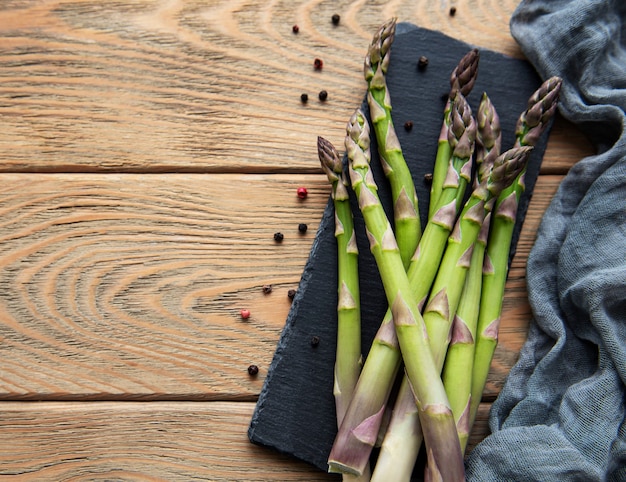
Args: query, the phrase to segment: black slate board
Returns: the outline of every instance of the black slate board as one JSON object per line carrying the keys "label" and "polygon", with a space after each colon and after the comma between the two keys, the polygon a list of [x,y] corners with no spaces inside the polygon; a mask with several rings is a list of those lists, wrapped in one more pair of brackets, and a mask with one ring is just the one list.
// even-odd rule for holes
{"label": "black slate board", "polygon": [[[322,470],[327,471],[327,459],[336,433],[334,400],[332,391],[336,328],[337,277],[333,206],[329,199],[294,300],[250,424],[248,434],[251,441],[274,449],[310,463]],[[387,79],[392,101],[394,124],[418,191],[422,221],[425,227],[430,187],[424,182],[424,174],[432,172],[443,111],[449,88],[449,77],[457,62],[473,47],[435,31],[426,30],[407,23],[400,23],[397,27]],[[475,112],[483,91],[488,93],[500,116],[503,131],[502,150],[513,146],[515,124],[520,113],[525,110],[529,96],[539,87],[541,81],[529,63],[480,48],[479,76],[468,101]],[[363,352],[366,355],[387,307],[382,285],[364,233],[364,224],[356,203],[352,198],[360,254],[359,263],[361,288]],[[532,154],[526,177],[526,191],[520,206],[512,250],[513,255],[523,220],[537,176],[547,141],[547,132]],[[372,145],[372,167],[379,186],[379,194],[387,211],[391,214],[391,200],[388,185],[381,170],[374,139]],[[427,69],[418,70],[416,60],[424,54],[429,60]],[[413,121],[414,128],[408,132],[402,127],[407,120]],[[312,347],[310,341],[314,335],[320,338],[319,346]],[[365,100],[361,108],[367,113],[367,104]],[[311,154],[317,159],[314,145]],[[335,146],[342,152],[344,146]]]}

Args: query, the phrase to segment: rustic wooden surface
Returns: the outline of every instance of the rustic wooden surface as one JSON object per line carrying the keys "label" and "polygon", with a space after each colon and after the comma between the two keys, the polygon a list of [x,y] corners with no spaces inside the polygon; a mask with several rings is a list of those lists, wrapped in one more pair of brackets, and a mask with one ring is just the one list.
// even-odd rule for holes
{"label": "rustic wooden surface", "polygon": [[[143,0],[6,0],[0,9],[0,476],[18,480],[330,480],[306,464],[249,444],[245,433],[290,305],[286,291],[296,287],[330,190],[318,166],[314,141],[319,134],[341,146],[346,119],[363,98],[362,59],[375,27],[391,16],[442,32],[475,45],[523,57],[507,27],[517,1],[456,0],[456,16],[449,16],[450,1],[410,0],[381,1]],[[576,128],[557,118],[510,275],[498,349],[472,444],[488,434],[487,413],[522,345],[531,314],[525,291],[525,265],[542,215],[567,169],[592,150]],[[303,203],[294,194],[302,184],[310,191]],[[253,363],[261,367],[258,377],[248,377],[247,366]],[[314,57],[324,58],[323,71],[311,68]],[[272,238],[276,230],[286,234],[280,246]],[[330,93],[326,103],[316,99],[322,88]],[[242,307],[252,311],[249,321],[240,320]],[[306,107],[298,100],[303,91],[311,97]],[[330,23],[333,13],[342,15],[338,27]],[[267,296],[260,287],[271,283],[275,290]],[[300,222],[310,227],[304,236],[296,229]]]}

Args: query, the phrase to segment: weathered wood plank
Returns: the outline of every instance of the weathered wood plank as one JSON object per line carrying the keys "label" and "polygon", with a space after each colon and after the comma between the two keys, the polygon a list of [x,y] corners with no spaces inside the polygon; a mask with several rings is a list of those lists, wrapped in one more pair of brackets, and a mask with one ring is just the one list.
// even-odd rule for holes
{"label": "weathered wood plank", "polygon": [[[192,175],[2,174],[0,178],[0,350],[7,355],[0,357],[0,397],[4,399],[165,399],[249,399],[257,395],[290,306],[287,290],[296,288],[330,190],[322,175]],[[540,175],[507,287],[501,342],[491,395],[496,392],[523,342],[530,315],[525,292],[525,264],[541,215],[562,177]],[[261,367],[260,376],[251,380],[245,371],[251,362]],[[310,194],[304,202],[296,197],[296,188],[306,184]],[[251,309],[251,318],[244,322],[239,315],[242,308]],[[298,232],[298,223],[308,223],[309,229],[305,236]],[[284,232],[284,242],[275,243],[273,233]],[[266,284],[274,285],[273,293],[266,295],[261,288]]]}
{"label": "weathered wood plank", "polygon": [[[151,403],[131,402],[48,402],[36,403],[1,402],[0,407],[0,476],[18,480],[64,480],[68,478],[79,480],[209,480],[213,481],[290,480],[322,481],[339,479],[322,472],[307,464],[249,443],[246,432],[254,404],[242,402],[155,402]],[[486,421],[489,405],[482,404],[471,441],[472,446],[488,433]]]}
{"label": "weathered wood plank", "polygon": [[[52,398],[85,397],[250,398],[260,391],[262,376],[253,381],[246,373],[249,363],[268,366],[290,304],[286,291],[296,288],[329,193],[326,179],[316,175],[285,176],[191,175],[152,176],[132,175],[7,175],[1,175],[0,209],[3,215],[0,230],[0,350],[7,355],[0,356],[0,397]],[[297,198],[296,188],[306,182],[310,196],[304,202]],[[253,314],[245,323],[240,316],[241,308],[249,308]],[[304,235],[298,232],[298,223],[307,223],[311,229]],[[265,296],[261,288],[268,283],[274,286],[273,294]],[[280,231],[285,235],[283,243],[275,243],[273,234]]]}
{"label": "weathered wood plank", "polygon": [[[203,1],[199,0],[101,2],[94,0],[33,2],[17,0],[4,5],[0,19],[0,114],[4,122],[0,134],[0,171],[79,172],[90,171],[299,172],[320,172],[314,150],[316,137],[321,134],[339,146],[343,141],[345,123],[364,95],[365,85],[362,75],[362,62],[375,28],[392,15],[482,47],[517,56],[521,55],[508,30],[508,20],[518,0],[490,3],[487,9],[481,1],[456,2],[457,14],[450,18],[446,2],[316,2]],[[312,67],[315,56],[324,59],[324,70],[316,71]],[[316,94],[323,89],[330,93],[327,102],[319,102]],[[576,137],[576,130],[567,125],[564,129],[565,139]],[[566,143],[561,143],[562,155],[577,153]],[[332,13],[342,14],[340,26],[331,25]],[[312,99],[304,106],[299,98],[304,91]],[[300,34],[291,32],[294,22],[300,25]],[[561,161],[554,168],[564,168]]]}

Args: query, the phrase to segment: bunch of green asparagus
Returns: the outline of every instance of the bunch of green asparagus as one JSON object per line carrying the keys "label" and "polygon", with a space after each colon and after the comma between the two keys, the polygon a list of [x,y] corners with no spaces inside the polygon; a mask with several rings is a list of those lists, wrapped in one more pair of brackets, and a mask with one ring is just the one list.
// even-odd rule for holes
{"label": "bunch of green asparagus", "polygon": [[[502,153],[500,120],[488,94],[483,94],[475,116],[466,99],[476,80],[480,53],[475,48],[467,53],[452,72],[433,173],[428,222],[422,231],[415,187],[394,127],[386,77],[396,25],[395,17],[382,25],[376,33],[365,57],[364,69],[370,120],[358,108],[347,124],[345,142],[347,170],[337,149],[329,141],[318,137],[318,156],[331,184],[335,213],[338,254],[338,331],[334,389],[338,432],[328,460],[329,471],[343,474],[344,480],[409,481],[423,443],[426,455],[425,480],[464,481],[464,454],[495,350],[512,238],[529,155],[554,114],[562,80],[551,77],[529,98],[528,107],[517,120],[515,145]],[[353,189],[366,226],[366,233],[383,285],[389,307],[364,362],[361,353],[358,268],[358,253],[348,190]],[[379,157],[393,196],[393,219],[389,219],[382,207],[370,166],[370,122],[377,142]],[[381,448],[372,471],[369,466],[373,447]],[[392,400],[393,385],[400,379],[400,386]]]}

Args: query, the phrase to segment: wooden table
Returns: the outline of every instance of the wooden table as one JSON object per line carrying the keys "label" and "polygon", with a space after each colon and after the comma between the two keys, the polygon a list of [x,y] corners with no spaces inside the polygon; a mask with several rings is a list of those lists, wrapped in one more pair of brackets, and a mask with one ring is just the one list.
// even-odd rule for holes
{"label": "wooden table", "polygon": [[[366,1],[221,0],[5,0],[0,7],[0,210],[0,476],[9,480],[328,480],[332,478],[302,463],[248,443],[247,427],[290,306],[287,290],[296,288],[330,190],[316,158],[315,139],[321,134],[340,147],[346,120],[363,97],[362,60],[374,30],[391,15],[515,57],[523,56],[508,31],[508,21],[518,1],[457,0],[455,17],[449,15],[450,2],[425,0]],[[522,344],[531,314],[525,291],[525,263],[543,213],[568,168],[592,149],[573,126],[559,118],[555,124],[508,282],[500,342],[473,443],[487,435],[485,416]],[[308,187],[306,203],[295,197],[298,186]],[[314,57],[325,60],[322,72],[312,69]],[[250,363],[261,368],[257,377],[247,375]],[[286,234],[280,246],[272,239],[276,230]],[[251,318],[242,323],[240,309],[250,309]],[[317,100],[319,90],[329,91],[326,103]],[[309,224],[305,236],[297,232],[298,223]],[[338,27],[330,21],[335,12],[342,16]],[[299,101],[302,92],[310,94],[307,106]],[[274,287],[270,296],[261,291],[266,283]]]}

